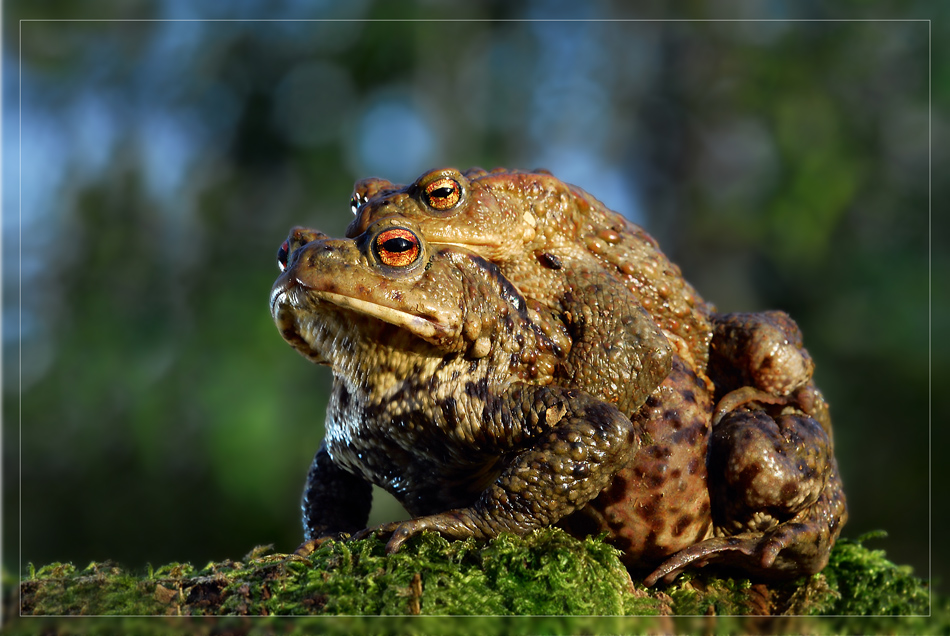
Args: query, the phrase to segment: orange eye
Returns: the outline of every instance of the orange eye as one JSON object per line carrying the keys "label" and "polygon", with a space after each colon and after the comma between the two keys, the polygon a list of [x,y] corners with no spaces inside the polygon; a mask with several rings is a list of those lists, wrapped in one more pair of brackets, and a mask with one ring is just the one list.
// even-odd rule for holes
{"label": "orange eye", "polygon": [[446,210],[451,208],[457,204],[461,197],[461,187],[459,183],[450,177],[442,177],[425,186],[424,191],[427,203],[433,208],[437,210]]}
{"label": "orange eye", "polygon": [[420,255],[421,251],[419,239],[411,231],[401,228],[395,228],[381,232],[376,238],[374,244],[375,251],[380,261],[384,264],[391,267],[406,267],[414,263]]}

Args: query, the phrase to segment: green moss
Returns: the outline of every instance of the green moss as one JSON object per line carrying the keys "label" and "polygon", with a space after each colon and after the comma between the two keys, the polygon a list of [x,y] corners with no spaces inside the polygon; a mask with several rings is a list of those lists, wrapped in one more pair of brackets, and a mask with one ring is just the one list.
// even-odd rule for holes
{"label": "green moss", "polygon": [[829,564],[824,573],[830,587],[836,590],[841,597],[830,609],[839,614],[876,615],[901,615],[928,614],[930,607],[930,588],[913,575],[912,568],[905,566],[898,566],[887,560],[884,551],[866,549],[863,542],[886,536],[885,532],[867,533],[856,541],[841,541],[832,553]]}
{"label": "green moss", "polygon": [[[581,542],[551,527],[521,538],[505,534],[489,542],[451,541],[430,533],[411,539],[398,554],[386,555],[382,541],[327,542],[308,558],[269,553],[257,548],[241,562],[210,563],[200,571],[188,564],[172,563],[136,576],[110,563],[94,563],[80,571],[70,564],[54,563],[31,571],[20,585],[24,615],[106,615],[235,616],[188,624],[204,633],[228,631],[228,625],[241,625],[240,633],[273,633],[276,623],[234,623],[238,616],[331,615],[339,618],[290,623],[279,633],[386,631],[377,620],[359,616],[390,615],[387,625],[405,625],[404,633],[534,633],[676,631],[742,631],[834,633],[914,633],[950,632],[950,604],[939,600],[930,618],[930,589],[907,568],[889,563],[883,553],[862,546],[876,535],[839,542],[824,573],[781,584],[766,585],[702,570],[684,574],[671,585],[649,589],[631,580],[615,549],[592,537]],[[112,622],[112,632],[154,633],[149,626],[138,632]],[[473,624],[448,615],[485,616]],[[31,623],[33,627],[16,633],[57,630]],[[433,616],[400,623],[417,613]],[[742,617],[751,614],[776,614],[784,616]],[[9,612],[14,602],[9,594],[5,600]],[[545,617],[526,622],[517,616]],[[885,615],[853,617],[846,614]]]}
{"label": "green moss", "polygon": [[[281,560],[249,574],[266,593],[254,594],[251,579],[242,578],[241,586],[228,588],[232,593],[221,608],[228,613],[310,614],[395,615],[423,612],[434,615],[513,615],[574,614],[609,615],[640,611],[656,615],[660,604],[633,596],[631,581],[613,549],[594,539],[580,543],[556,528],[536,532],[529,540],[507,535],[483,545],[473,540],[450,542],[434,533],[422,534],[396,555],[384,555],[384,544],[375,538],[353,543],[327,542],[308,559]],[[268,580],[284,580],[278,591],[267,585]],[[286,582],[277,570],[287,573]]]}
{"label": "green moss", "polygon": [[79,571],[71,564],[53,563],[32,573],[30,578],[21,584],[22,603],[21,610],[25,613],[73,614],[88,615],[115,614],[163,614],[163,606],[154,600],[152,593],[155,586],[152,581],[129,573],[111,563],[100,563],[92,562],[83,570]]}
{"label": "green moss", "polygon": [[914,576],[910,567],[896,565],[887,560],[884,551],[867,549],[863,543],[886,535],[880,532],[862,536],[856,540],[842,539],[835,546],[828,565],[822,573],[783,583],[756,584],[746,579],[719,578],[705,573],[686,572],[668,587],[674,614],[683,615],[713,614],[717,615],[764,614],[794,615],[923,616],[930,614],[931,592],[927,583]]}

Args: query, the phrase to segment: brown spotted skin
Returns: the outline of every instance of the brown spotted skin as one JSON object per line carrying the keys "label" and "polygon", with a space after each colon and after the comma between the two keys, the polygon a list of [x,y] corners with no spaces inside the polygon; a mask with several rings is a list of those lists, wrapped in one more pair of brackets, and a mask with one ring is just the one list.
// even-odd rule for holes
{"label": "brown spotted skin", "polygon": [[[335,378],[325,442],[314,461],[303,502],[308,550],[323,537],[361,529],[368,513],[367,482],[378,483],[395,494],[417,518],[368,530],[391,532],[390,550],[417,532],[430,528],[450,537],[485,537],[557,522],[578,536],[605,532],[632,569],[648,572],[647,583],[671,579],[685,568],[715,563],[757,576],[796,576],[821,569],[847,515],[833,450],[827,406],[811,380],[813,365],[794,322],[783,312],[720,315],[694,291],[649,235],[577,188],[543,172],[431,170],[406,187],[371,178],[357,183],[351,204],[356,217],[346,233],[352,242],[332,242],[319,232],[297,228],[287,242],[288,271],[276,284],[271,306],[284,337],[313,361],[332,365]],[[429,259],[423,275],[375,268],[369,244],[388,228],[408,228],[417,234]],[[375,303],[397,302],[404,314],[380,328],[377,318],[358,315],[368,304],[302,302],[288,279],[303,289],[342,292]],[[314,337],[316,325],[334,325],[335,335]],[[404,319],[408,313],[426,318],[425,328]]]}
{"label": "brown spotted skin", "polygon": [[577,535],[607,533],[609,541],[624,553],[624,562],[633,567],[659,563],[666,557],[707,537],[711,531],[712,523],[705,457],[710,430],[711,393],[704,380],[677,358],[671,373],[633,418],[633,422],[644,429],[644,445],[631,462],[618,472],[611,484],[585,508],[564,521],[565,528]]}

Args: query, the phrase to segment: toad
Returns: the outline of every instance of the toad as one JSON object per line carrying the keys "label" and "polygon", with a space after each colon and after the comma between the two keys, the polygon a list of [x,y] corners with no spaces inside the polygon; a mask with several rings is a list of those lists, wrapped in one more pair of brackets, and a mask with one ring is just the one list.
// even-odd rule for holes
{"label": "toad", "polygon": [[[346,234],[357,241],[379,222],[413,222],[430,245],[476,254],[494,266],[524,298],[536,325],[560,353],[546,382],[579,391],[617,407],[643,436],[644,443],[588,504],[558,516],[561,524],[577,535],[605,531],[632,567],[657,566],[646,580],[670,579],[687,566],[716,561],[758,574],[793,575],[820,570],[847,514],[833,455],[827,409],[810,380],[812,367],[793,322],[781,313],[719,316],[699,297],[646,233],[581,190],[543,173],[473,170],[464,174],[448,169],[429,172],[409,186],[398,186],[376,178],[358,182],[352,203],[357,216]],[[630,338],[651,331],[632,307],[648,313],[655,329],[672,347],[672,356],[657,384],[641,380],[638,367],[629,365],[631,349],[660,339]],[[382,529],[395,532],[390,549],[421,528],[392,523]],[[306,496],[322,488],[312,471]],[[281,256],[285,259],[302,239],[293,237]],[[309,536],[326,534],[318,527]]]}
{"label": "toad", "polygon": [[583,294],[585,290],[571,278],[580,263],[585,271],[597,269],[606,273],[613,284],[627,288],[638,304],[650,314],[691,368],[705,368],[712,333],[709,320],[710,309],[647,232],[609,209],[580,188],[566,184],[544,171],[524,172],[499,169],[488,172],[477,167],[464,173],[451,168],[428,171],[407,187],[376,178],[363,179],[356,184],[350,203],[355,217],[347,229],[347,236],[358,236],[375,220],[396,216],[414,220],[432,244],[462,246],[497,264],[504,275],[517,285],[528,298],[565,313],[558,305],[565,296]]}
{"label": "toad", "polygon": [[[284,338],[306,357],[332,368],[334,379],[327,415],[325,439],[312,464],[303,505],[307,540],[354,532],[366,526],[373,482],[393,493],[415,518],[392,526],[389,549],[396,549],[405,538],[429,528],[450,537],[490,537],[504,531],[521,533],[556,522],[593,499],[640,447],[640,431],[615,405],[553,382],[554,368],[580,354],[567,351],[546,333],[546,317],[529,308],[520,292],[485,259],[459,248],[433,248],[410,221],[396,220],[375,223],[356,239],[333,239],[313,230],[296,228],[279,254],[283,271],[271,294],[272,314]],[[638,408],[670,369],[670,348],[642,308],[616,308],[625,333],[613,343],[638,377],[623,388],[630,408]]]}

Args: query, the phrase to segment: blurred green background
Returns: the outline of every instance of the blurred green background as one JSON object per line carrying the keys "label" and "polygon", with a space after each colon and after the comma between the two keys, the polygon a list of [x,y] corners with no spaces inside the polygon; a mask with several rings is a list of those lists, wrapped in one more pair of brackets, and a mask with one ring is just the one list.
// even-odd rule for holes
{"label": "blurred green background", "polygon": [[[816,378],[832,407],[836,444],[851,514],[845,537],[885,528],[890,538],[872,543],[925,578],[930,570],[930,418],[936,457],[946,445],[947,404],[928,395],[948,383],[948,346],[936,317],[947,310],[947,285],[930,286],[929,271],[946,271],[948,233],[929,226],[930,135],[935,165],[946,160],[950,75],[946,63],[946,3],[942,21],[800,21],[796,18],[927,18],[936,8],[928,2],[686,3],[676,15],[657,2],[644,13],[625,13],[618,3],[490,3],[451,12],[434,2],[350,1],[342,14],[327,3],[242,1],[209,15],[190,2],[116,1],[91,2],[4,3],[3,377],[4,565],[17,572],[28,562],[116,560],[128,566],[241,557],[257,543],[291,551],[301,539],[298,507],[304,476],[320,440],[330,373],[299,357],[279,336],[267,311],[277,249],[291,226],[303,223],[340,236],[351,217],[348,202],[354,180],[372,175],[406,183],[431,166],[546,168],[648,228],[699,291],[723,311],[787,310],[799,323],[817,365]],[[661,21],[550,22],[299,21],[300,18],[657,18]],[[946,175],[933,170],[933,197],[947,199]],[[51,21],[70,18],[181,19],[186,21]],[[767,18],[773,21],[663,21],[672,18]],[[385,505],[374,512],[376,522],[400,513]],[[947,481],[935,475],[932,488],[939,498]],[[939,529],[947,515],[938,503],[933,521]]]}

